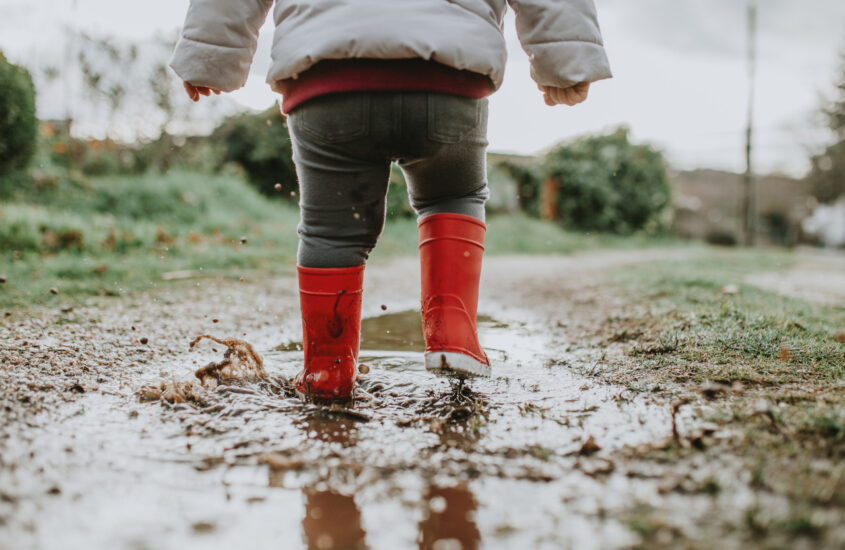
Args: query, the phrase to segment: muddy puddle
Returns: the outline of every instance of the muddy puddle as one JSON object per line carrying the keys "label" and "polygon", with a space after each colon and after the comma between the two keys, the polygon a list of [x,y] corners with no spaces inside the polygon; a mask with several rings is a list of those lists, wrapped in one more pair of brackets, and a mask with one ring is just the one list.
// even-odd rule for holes
{"label": "muddy puddle", "polygon": [[[108,382],[60,410],[61,422],[48,424],[27,451],[34,491],[54,491],[53,497],[22,504],[6,531],[14,535],[15,548],[394,548],[458,549],[489,548],[599,548],[634,544],[638,537],[612,513],[629,505],[633,496],[653,489],[647,474],[639,478],[618,474],[612,451],[671,437],[671,409],[617,387],[598,385],[574,373],[601,359],[587,351],[568,351],[562,331],[547,328],[526,313],[511,309],[487,312],[479,321],[480,338],[493,363],[493,378],[460,382],[438,378],[424,371],[419,312],[391,312],[364,319],[360,361],[366,366],[353,407],[333,408],[303,403],[293,395],[290,381],[300,368],[303,353],[294,332],[267,331],[250,342],[261,363],[261,375],[222,377],[180,400],[138,395],[142,388],[188,383],[198,366],[219,362],[227,343],[203,343],[191,354],[157,358],[149,369]],[[693,414],[683,410],[677,420],[683,430],[691,427]]]}

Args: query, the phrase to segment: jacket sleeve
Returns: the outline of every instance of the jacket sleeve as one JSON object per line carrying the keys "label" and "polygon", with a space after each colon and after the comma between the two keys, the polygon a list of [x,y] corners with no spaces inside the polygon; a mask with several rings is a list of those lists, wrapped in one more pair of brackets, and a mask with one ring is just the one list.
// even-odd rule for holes
{"label": "jacket sleeve", "polygon": [[539,84],[558,87],[568,87],[580,82],[591,82],[612,77],[608,60],[604,49],[595,6],[593,0],[507,0],[516,14],[517,32],[520,42],[530,59],[532,78]]}
{"label": "jacket sleeve", "polygon": [[258,35],[274,0],[191,0],[183,29],[170,63],[171,67],[181,79],[198,86],[204,86],[228,92],[241,88],[246,82],[257,46]]}

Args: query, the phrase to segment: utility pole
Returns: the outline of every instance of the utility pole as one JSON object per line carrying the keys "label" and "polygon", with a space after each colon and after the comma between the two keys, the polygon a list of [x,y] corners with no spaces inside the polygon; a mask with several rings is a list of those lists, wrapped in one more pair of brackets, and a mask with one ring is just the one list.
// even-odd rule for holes
{"label": "utility pole", "polygon": [[746,160],[746,167],[743,184],[743,206],[742,211],[744,242],[745,246],[753,246],[755,239],[756,225],[755,221],[756,211],[754,181],[752,165],[753,113],[755,90],[757,12],[755,0],[751,0],[748,5],[747,15],[748,31],[748,56],[747,60],[748,82],[748,96],[745,154]]}

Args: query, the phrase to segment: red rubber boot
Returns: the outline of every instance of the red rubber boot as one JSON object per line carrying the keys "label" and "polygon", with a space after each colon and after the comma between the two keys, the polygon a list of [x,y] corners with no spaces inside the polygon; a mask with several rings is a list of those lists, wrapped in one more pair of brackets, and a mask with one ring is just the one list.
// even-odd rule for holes
{"label": "red rubber boot", "polygon": [[486,226],[482,221],[467,215],[444,213],[427,216],[420,221],[419,226],[422,294],[421,298],[423,330],[426,344],[425,357],[426,369],[452,376],[489,376],[491,371],[488,358],[481,348],[477,337],[476,317],[484,238]]}
{"label": "red rubber boot", "polygon": [[303,329],[304,368],[295,379],[296,389],[305,398],[319,400],[342,401],[351,400],[355,381],[360,337],[361,302],[364,266],[348,268],[311,268],[298,266],[299,287]]}

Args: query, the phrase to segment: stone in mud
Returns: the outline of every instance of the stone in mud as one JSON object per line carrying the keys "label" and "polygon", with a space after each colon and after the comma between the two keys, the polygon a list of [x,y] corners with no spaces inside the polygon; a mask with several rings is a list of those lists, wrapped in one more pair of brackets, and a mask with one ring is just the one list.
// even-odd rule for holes
{"label": "stone in mud", "polygon": [[195,371],[195,375],[201,382],[204,387],[216,386],[218,382],[224,379],[243,378],[266,378],[267,374],[263,366],[263,359],[254,349],[251,344],[242,340],[233,338],[219,338],[209,335],[200,335],[190,343],[189,347],[192,351],[201,340],[208,339],[223,345],[227,347],[221,362],[213,362]]}

